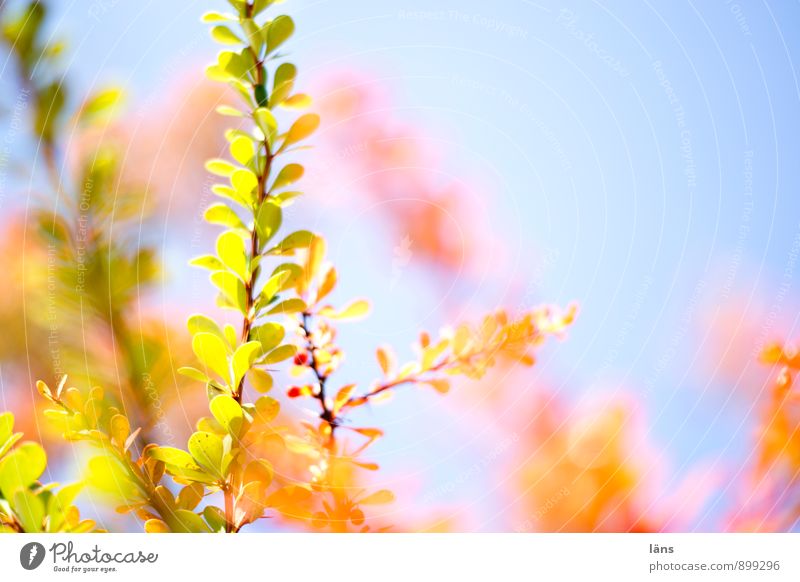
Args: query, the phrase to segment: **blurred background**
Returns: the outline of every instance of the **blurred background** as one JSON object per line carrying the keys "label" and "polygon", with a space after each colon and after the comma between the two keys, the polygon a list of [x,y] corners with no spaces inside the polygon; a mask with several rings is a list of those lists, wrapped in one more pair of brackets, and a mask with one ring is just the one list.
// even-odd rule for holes
{"label": "blurred background", "polygon": [[[771,521],[793,499],[794,471],[780,490],[763,493],[752,474],[775,370],[758,362],[759,352],[771,342],[798,337],[797,263],[800,245],[798,77],[793,64],[800,42],[791,32],[800,15],[796,2],[663,3],[414,1],[393,4],[294,0],[279,7],[298,23],[289,49],[303,90],[311,94],[324,122],[304,160],[306,196],[288,210],[289,223],[323,233],[340,274],[339,297],[366,296],[373,302],[370,318],[339,333],[348,355],[342,374],[364,384],[378,374],[374,346],[391,344],[405,360],[420,329],[433,330],[501,306],[517,312],[543,303],[579,305],[579,316],[561,341],[546,344],[534,368],[502,367],[479,382],[461,382],[446,396],[430,391],[398,391],[392,402],[360,413],[387,432],[371,454],[384,468],[373,480],[398,494],[384,517],[400,529],[472,531],[705,531],[795,528],[796,519]],[[121,171],[108,188],[110,241],[153,248],[151,277],[128,298],[139,338],[150,335],[163,361],[151,373],[163,418],[154,430],[182,443],[205,396],[171,371],[191,360],[184,320],[194,311],[214,311],[207,275],[186,263],[212,246],[216,232],[201,221],[213,198],[202,161],[225,152],[222,132],[230,123],[213,112],[231,96],[202,76],[216,50],[199,15],[226,3],[92,0],[52,3],[46,31],[66,43],[60,62],[77,94],[66,97],[73,103],[106,86],[120,87],[127,97],[118,117],[89,131],[70,131],[57,174],[72,177],[79,153],[98,141],[114,139]],[[69,206],[46,178],[46,153],[27,134],[29,105],[10,58],[0,57],[0,247],[5,283],[0,298],[0,405],[23,417],[28,438],[53,439],[34,414],[34,380],[65,374],[115,384],[121,371],[107,334],[81,312],[72,321],[48,292],[53,258],[32,234],[31,217]],[[124,186],[145,201],[122,219],[114,209]],[[53,471],[72,474],[75,457],[65,449]],[[302,416],[301,403],[285,399],[284,412]]]}

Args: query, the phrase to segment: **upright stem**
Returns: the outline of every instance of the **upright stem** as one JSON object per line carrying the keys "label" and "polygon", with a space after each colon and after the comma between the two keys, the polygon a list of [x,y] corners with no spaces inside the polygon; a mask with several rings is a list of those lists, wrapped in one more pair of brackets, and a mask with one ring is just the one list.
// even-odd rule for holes
{"label": "upright stem", "polygon": [[[250,234],[250,257],[251,261],[260,255],[261,250],[258,232],[255,221],[259,207],[268,196],[267,187],[273,160],[273,155],[266,135],[262,143],[264,148],[265,162],[264,169],[257,177],[258,182],[257,189],[257,201],[253,228]],[[243,320],[241,338],[243,343],[249,341],[255,315],[253,309],[256,296],[256,285],[260,271],[260,267],[253,270],[249,279],[245,284],[246,298],[246,314]],[[258,85],[262,85],[265,74],[263,63],[251,48],[251,52],[256,63],[256,81]],[[240,381],[233,396],[239,404],[242,401],[245,377],[243,377]],[[252,11],[252,5],[248,5],[248,12]]]}
{"label": "upright stem", "polygon": [[234,499],[233,492],[229,484],[223,489],[225,510],[225,523],[226,533],[234,533]]}
{"label": "upright stem", "polygon": [[308,312],[302,312],[302,320],[300,325],[307,342],[307,351],[309,355],[309,359],[308,366],[312,369],[319,384],[320,390],[316,397],[320,403],[321,411],[320,418],[329,424],[330,430],[330,437],[328,445],[331,446],[334,441],[334,434],[337,423],[336,415],[328,406],[326,398],[326,386],[327,376],[320,369],[316,357],[316,353],[317,347],[314,341],[310,327],[309,320],[311,316]]}

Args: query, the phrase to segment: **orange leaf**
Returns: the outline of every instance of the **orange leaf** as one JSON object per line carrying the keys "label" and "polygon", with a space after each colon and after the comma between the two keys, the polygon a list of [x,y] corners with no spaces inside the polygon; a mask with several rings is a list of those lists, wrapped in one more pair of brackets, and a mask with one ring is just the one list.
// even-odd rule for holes
{"label": "orange leaf", "polygon": [[317,291],[316,303],[320,301],[330,293],[334,289],[337,282],[337,272],[335,268],[331,266],[327,271],[324,279]]}

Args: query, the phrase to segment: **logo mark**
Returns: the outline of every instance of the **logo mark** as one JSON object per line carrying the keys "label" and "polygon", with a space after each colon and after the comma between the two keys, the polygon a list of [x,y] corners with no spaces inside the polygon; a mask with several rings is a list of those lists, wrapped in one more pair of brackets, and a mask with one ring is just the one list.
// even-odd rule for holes
{"label": "logo mark", "polygon": [[27,570],[34,570],[42,564],[46,554],[44,546],[37,542],[30,542],[23,546],[20,552],[20,562],[23,568]]}

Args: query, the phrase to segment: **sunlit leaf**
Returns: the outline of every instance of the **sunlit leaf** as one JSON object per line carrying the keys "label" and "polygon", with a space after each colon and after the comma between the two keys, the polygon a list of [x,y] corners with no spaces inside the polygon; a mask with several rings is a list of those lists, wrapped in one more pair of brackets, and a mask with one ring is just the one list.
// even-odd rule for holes
{"label": "sunlit leaf", "polygon": [[229,379],[229,374],[227,354],[227,349],[225,343],[216,335],[209,333],[197,333],[192,340],[192,347],[194,352],[202,363],[224,379]]}
{"label": "sunlit leaf", "polygon": [[294,21],[288,16],[282,15],[275,18],[269,25],[267,36],[267,49],[268,53],[272,53],[284,43],[291,35],[294,31]]}
{"label": "sunlit leaf", "polygon": [[238,404],[234,398],[226,395],[219,395],[212,399],[209,406],[211,412],[214,417],[225,429],[229,434],[239,437],[244,423],[244,416],[241,405]]}
{"label": "sunlit leaf", "polygon": [[243,41],[238,37],[226,26],[219,25],[211,28],[211,37],[217,42],[224,45],[238,45],[243,44]]}
{"label": "sunlit leaf", "polygon": [[245,247],[245,243],[242,237],[234,231],[225,231],[218,237],[216,245],[217,255],[224,264],[243,280],[247,281],[248,277],[247,254]]}
{"label": "sunlit leaf", "polygon": [[215,434],[206,432],[194,432],[190,438],[188,444],[189,452],[196,462],[210,471],[215,475],[222,476],[222,463],[224,452],[224,446],[221,438]]}
{"label": "sunlit leaf", "polygon": [[38,444],[31,442],[25,442],[14,449],[0,461],[0,491],[6,499],[12,498],[15,492],[20,489],[27,489],[43,474],[47,464],[47,459],[44,449]]}
{"label": "sunlit leaf", "polygon": [[234,375],[234,386],[238,386],[239,382],[245,375],[261,352],[262,347],[259,341],[250,341],[238,347],[235,352],[232,359],[232,364]]}
{"label": "sunlit leaf", "polygon": [[300,164],[292,163],[282,168],[272,185],[269,191],[273,191],[289,185],[299,180],[304,175],[304,168]]}
{"label": "sunlit leaf", "polygon": [[320,120],[319,115],[310,113],[303,115],[295,121],[287,133],[280,150],[285,149],[290,146],[309,137],[319,126]]}

